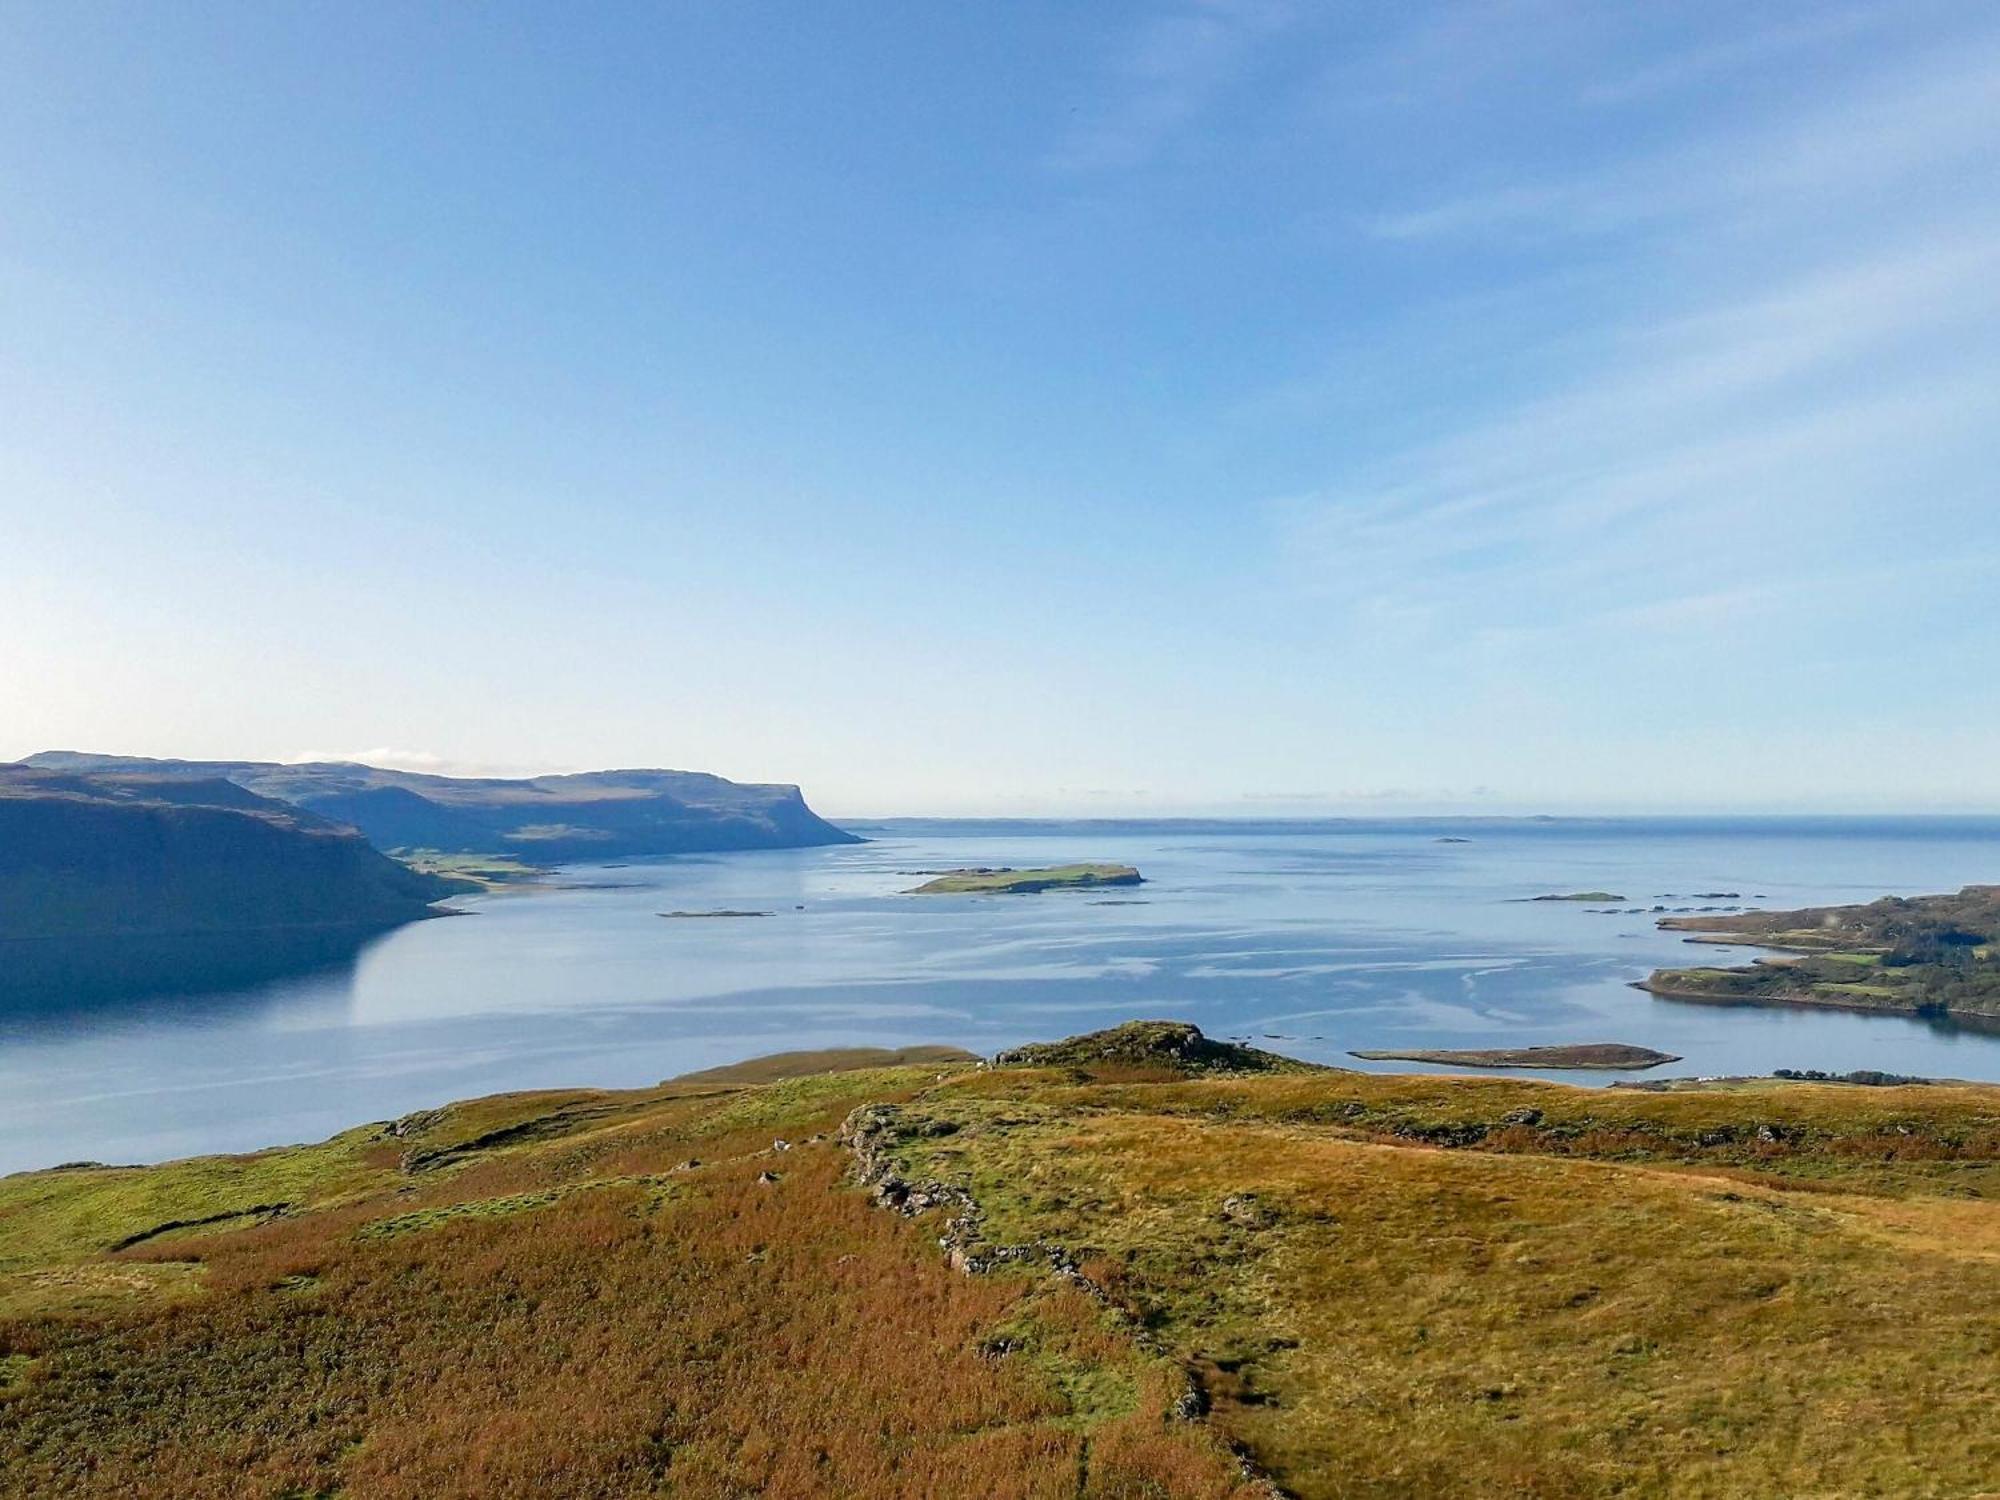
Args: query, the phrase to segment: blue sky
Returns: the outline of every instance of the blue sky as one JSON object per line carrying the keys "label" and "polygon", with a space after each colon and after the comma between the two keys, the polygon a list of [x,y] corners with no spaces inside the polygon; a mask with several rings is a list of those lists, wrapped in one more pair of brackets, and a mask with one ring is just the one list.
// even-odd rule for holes
{"label": "blue sky", "polygon": [[799,783],[833,813],[2000,808],[2000,12],[1986,4],[1564,4],[776,5],[730,2],[656,7],[0,4],[0,756],[59,746],[184,755],[352,755],[472,770],[668,764]]}

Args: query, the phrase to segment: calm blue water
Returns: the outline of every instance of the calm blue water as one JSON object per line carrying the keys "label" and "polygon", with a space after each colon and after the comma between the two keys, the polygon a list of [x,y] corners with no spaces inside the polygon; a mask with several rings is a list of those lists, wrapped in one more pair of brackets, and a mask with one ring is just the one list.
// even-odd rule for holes
{"label": "calm blue water", "polygon": [[[1904,822],[1498,824],[1279,832],[1267,827],[887,825],[865,846],[718,856],[564,873],[567,882],[600,886],[464,899],[465,917],[411,924],[308,974],[213,993],[90,999],[53,993],[0,1015],[0,1171],[81,1159],[135,1161],[309,1139],[453,1098],[538,1085],[633,1085],[771,1050],[858,1044],[955,1043],[983,1052],[1144,1016],[1176,1017],[1304,1057],[1353,1064],[1346,1049],[1627,1041],[1685,1056],[1648,1076],[1859,1067],[2000,1081],[2000,1039],[1897,1018],[1686,1006],[1628,988],[1657,965],[1689,962],[1690,949],[1651,921],[1522,900],[1545,892],[1604,888],[1649,906],[1664,892],[1737,891],[1788,907],[2000,881],[2000,821]],[[1047,864],[1080,858],[1133,862],[1150,880],[1139,891],[1013,897],[906,897],[922,871],[966,864]],[[664,921],[661,910],[768,909],[765,919]],[[1436,843],[1439,832],[1469,833],[1472,843]]]}

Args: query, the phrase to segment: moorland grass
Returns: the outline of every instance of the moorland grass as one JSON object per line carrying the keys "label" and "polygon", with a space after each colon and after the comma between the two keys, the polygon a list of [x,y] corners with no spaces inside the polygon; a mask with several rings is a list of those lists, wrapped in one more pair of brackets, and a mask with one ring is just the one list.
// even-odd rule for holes
{"label": "moorland grass", "polygon": [[[2000,1471],[2000,1432],[1988,1421],[2000,1332],[2000,1207],[1992,1203],[1996,1091],[1803,1089],[1611,1097],[1557,1086],[1324,1076],[1093,1086],[1031,1073],[997,1073],[934,1093],[907,1112],[906,1174],[963,1181],[983,1209],[990,1243],[1057,1243],[1210,1383],[1217,1421],[1299,1496],[1975,1494]],[[1388,1121],[1448,1127],[1428,1143],[1380,1130]],[[1482,1120],[1515,1134],[1472,1140],[1464,1127]],[[1550,1130],[1499,1121],[1538,1108]]]}
{"label": "moorland grass", "polygon": [[[1300,1497],[1977,1495],[2000,1473],[1994,1403],[2000,1320],[2000,1089],[1940,1085],[1870,1088],[1753,1082],[1669,1092],[1275,1067],[1144,1025],[1029,1054],[1048,1066],[895,1065],[753,1083],[698,1079],[627,1092],[571,1090],[470,1101],[281,1151],[136,1168],[69,1169],[0,1182],[0,1496],[427,1497],[835,1495],[1250,1499],[1236,1444]],[[907,1182],[957,1184],[974,1203],[889,1214],[858,1187],[835,1132],[853,1109],[898,1104],[889,1152]],[[1024,1253],[982,1276],[954,1273],[937,1241],[963,1234]]]}
{"label": "moorland grass", "polygon": [[[1253,1493],[1213,1430],[1166,1416],[1185,1379],[1170,1362],[1133,1344],[1088,1296],[1025,1272],[973,1280],[949,1271],[924,1227],[881,1212],[851,1186],[832,1129],[859,1100],[899,1097],[937,1078],[933,1067],[866,1071],[747,1089],[704,1087],[481,1100],[329,1142],[320,1172],[283,1175],[299,1204],[280,1218],[105,1252],[102,1243],[149,1214],[178,1220],[245,1187],[239,1168],[176,1162],[100,1226],[104,1184],[67,1171],[11,1180],[17,1281],[78,1264],[139,1276],[118,1299],[59,1303],[49,1287],[32,1310],[0,1321],[8,1390],[0,1414],[0,1493],[9,1496],[239,1496],[450,1497],[836,1495],[1231,1499]],[[179,1298],[150,1291],[142,1273],[170,1268],[188,1288]],[[261,1192],[279,1167],[252,1165]]]}

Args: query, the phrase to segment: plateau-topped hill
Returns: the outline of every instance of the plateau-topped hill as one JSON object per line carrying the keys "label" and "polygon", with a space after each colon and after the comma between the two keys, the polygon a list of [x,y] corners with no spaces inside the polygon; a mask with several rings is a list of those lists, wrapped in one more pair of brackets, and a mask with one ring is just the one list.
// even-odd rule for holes
{"label": "plateau-topped hill", "polygon": [[1653,1093],[1491,1078],[1394,1076],[1305,1067],[1210,1041],[1185,1023],[1145,1023],[979,1063],[961,1055],[797,1056],[633,1090],[520,1093],[428,1109],[309,1145],[136,1168],[83,1164],[0,1179],[0,1497],[370,1496],[370,1500],[561,1497],[1078,1497],[1082,1500],[1487,1500],[1491,1497],[1969,1496],[1991,1492],[2000,1457],[1991,1403],[2000,1260],[2000,1089],[1746,1082]]}
{"label": "plateau-topped hill", "polygon": [[156,778],[225,779],[249,791],[356,827],[380,849],[425,849],[453,853],[512,853],[539,862],[568,862],[673,853],[815,846],[859,841],[813,814],[795,785],[742,784],[704,773],[643,769],[515,778],[462,778],[391,770],[344,762],[176,761],[55,750],[28,757],[29,767],[96,774],[137,773]]}
{"label": "plateau-topped hill", "polygon": [[274,930],[388,926],[428,914],[431,903],[466,886],[413,871],[379,852],[351,828],[262,796],[220,777],[89,774],[0,766],[0,938],[12,940],[182,936]]}

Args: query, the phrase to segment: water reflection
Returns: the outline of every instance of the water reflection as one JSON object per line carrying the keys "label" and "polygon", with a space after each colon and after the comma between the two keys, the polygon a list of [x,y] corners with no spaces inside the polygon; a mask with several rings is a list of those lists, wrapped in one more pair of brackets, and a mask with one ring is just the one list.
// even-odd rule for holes
{"label": "water reflection", "polygon": [[1872,1017],[1918,1027],[1941,1039],[1950,1039],[1961,1035],[1973,1037],[2000,1037],[2000,1018],[1961,1013],[1944,1013],[1872,1010],[1863,1007],[1836,1009],[1808,1003],[1768,1000],[1760,1003],[1727,996],[1704,997],[1691,995],[1648,993],[1652,999],[1661,1005],[1750,1012],[1780,1011],[1822,1016],[1834,1015]]}
{"label": "water reflection", "polygon": [[85,939],[27,939],[0,943],[0,1028],[13,1035],[70,1031],[82,1013],[110,1019],[121,1009],[138,1016],[156,1013],[165,1005],[183,1019],[261,1011],[290,991],[289,980],[349,981],[363,952],[392,928],[350,928],[268,929],[244,933],[98,936]]}

